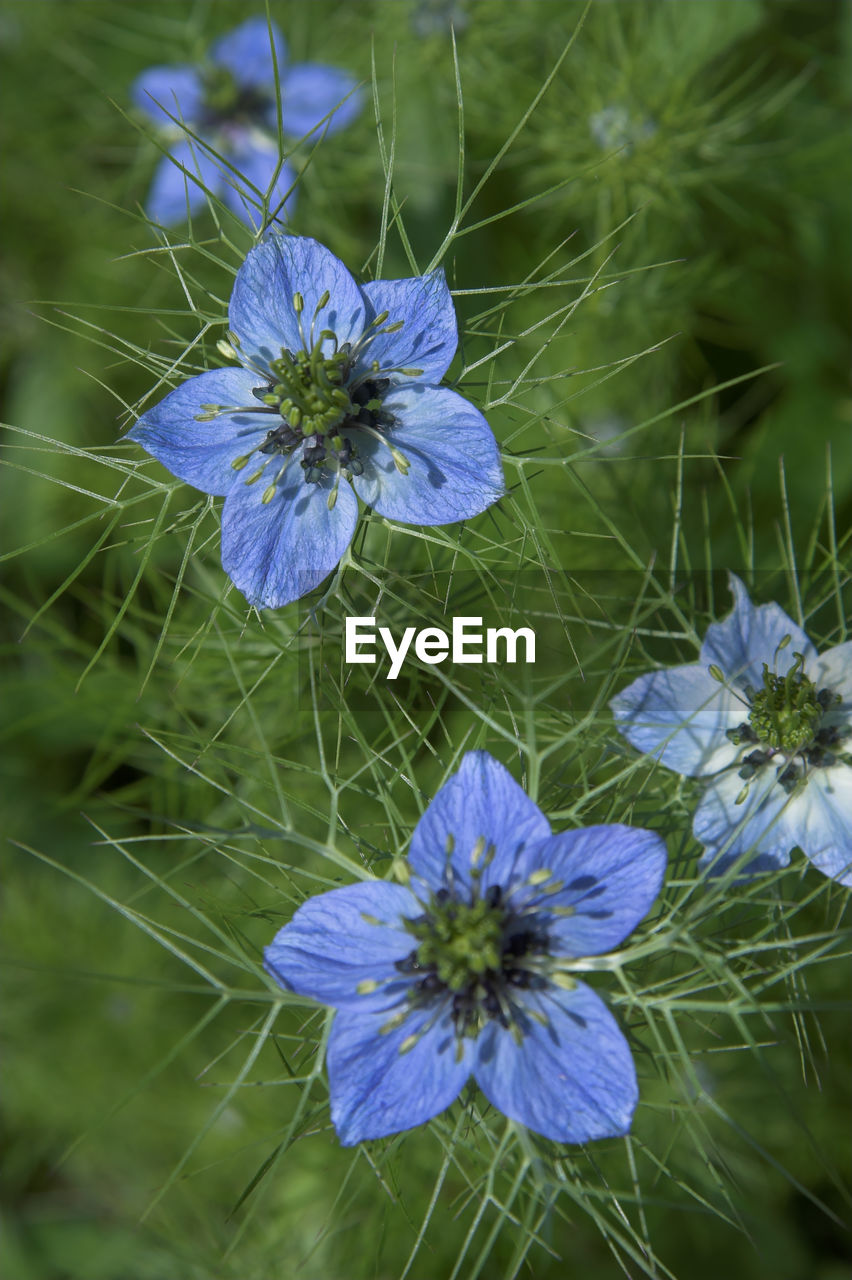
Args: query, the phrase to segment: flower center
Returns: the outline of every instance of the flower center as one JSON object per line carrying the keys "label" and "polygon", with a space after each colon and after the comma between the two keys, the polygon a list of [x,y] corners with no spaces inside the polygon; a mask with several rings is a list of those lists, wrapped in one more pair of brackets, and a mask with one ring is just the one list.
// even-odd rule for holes
{"label": "flower center", "polygon": [[519,1034],[516,1015],[517,994],[520,990],[547,985],[548,934],[533,917],[523,917],[505,902],[500,886],[491,886],[481,898],[475,893],[469,902],[442,890],[431,896],[422,916],[403,922],[418,944],[406,958],[395,963],[397,970],[415,979],[408,991],[407,1008],[436,1004],[440,1008],[448,998],[457,1036],[475,1038],[491,1018]]}
{"label": "flower center", "polygon": [[[739,761],[738,774],[746,783],[767,764],[782,762],[776,780],[789,793],[799,787],[809,769],[832,766],[838,762],[852,765],[852,754],[837,750],[852,733],[852,726],[838,723],[824,723],[824,718],[842,699],[829,688],[820,689],[803,673],[804,655],[794,654],[796,660],[785,675],[776,675],[763,663],[763,685],[759,690],[747,685],[745,692],[749,705],[748,719],[735,728],[726,731],[726,736],[737,745],[754,747]],[[741,794],[745,797],[747,786]]]}
{"label": "flower center", "polygon": [[406,921],[406,928],[421,942],[414,953],[417,966],[435,973],[439,981],[452,992],[460,992],[477,982],[490,970],[497,971],[501,965],[503,935],[506,912],[496,903],[484,897],[469,903],[449,898],[443,902],[434,897],[425,915],[418,920]]}
{"label": "flower center", "polygon": [[[318,484],[327,468],[336,478],[328,499],[329,510],[335,506],[341,476],[348,481],[363,474],[364,466],[349,432],[374,439],[386,450],[398,471],[405,477],[411,468],[408,458],[388,439],[396,421],[383,402],[392,380],[387,375],[397,373],[409,378],[421,377],[424,370],[399,366],[382,367],[377,359],[370,362],[368,372],[352,373],[358,367],[363,370],[363,353],[378,334],[393,334],[404,326],[403,320],[387,325],[388,311],[375,316],[358,339],[338,346],[337,336],[331,329],[318,329],[319,316],[331,298],[326,289],[317,302],[310,325],[303,324],[304,299],[298,291],[292,298],[302,345],[295,353],[282,346],[279,356],[269,363],[268,374],[249,361],[247,366],[267,380],[251,392],[258,405],[201,404],[195,421],[210,422],[221,414],[264,413],[279,418],[281,422],[267,431],[264,441],[230,463],[233,470],[243,471],[256,453],[266,456],[260,467],[247,475],[246,485],[258,483],[274,455],[291,455],[299,449],[305,482]],[[217,345],[221,354],[239,360],[240,339],[233,333]],[[271,502],[288,465],[285,461],[277,470],[260,499],[265,504]]]}
{"label": "flower center", "polygon": [[748,720],[759,741],[775,749],[790,753],[795,753],[814,741],[818,724],[826,707],[820,699],[816,685],[804,675],[802,668],[804,662],[803,655],[795,654],[796,661],[784,676],[774,675],[764,662],[763,669],[763,688],[752,693]]}
{"label": "flower center", "polygon": [[353,404],[345,388],[347,359],[336,354],[331,357],[323,356],[321,338],[309,352],[302,350],[294,355],[283,349],[279,358],[272,361],[269,368],[277,380],[263,398],[264,402],[276,408],[283,420],[293,429],[300,429],[303,436],[327,433],[352,412]]}
{"label": "flower center", "polygon": [[204,123],[209,126],[238,121],[249,123],[262,115],[271,98],[270,94],[255,87],[240,86],[230,70],[218,64],[214,64],[205,69],[203,77],[203,99]]}

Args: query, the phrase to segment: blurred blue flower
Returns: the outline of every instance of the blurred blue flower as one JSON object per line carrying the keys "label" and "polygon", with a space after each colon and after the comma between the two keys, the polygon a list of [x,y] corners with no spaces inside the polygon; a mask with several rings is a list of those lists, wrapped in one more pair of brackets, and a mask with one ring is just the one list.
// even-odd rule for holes
{"label": "blurred blue flower", "polygon": [[571,973],[578,958],[602,954],[620,943],[647,913],[661,887],[666,861],[665,845],[654,833],[619,825],[599,826],[552,835],[546,818],[501,765],[485,752],[471,752],[431,802],[412,835],[407,886],[377,880],[333,890],[306,901],[265,951],[266,968],[283,987],[337,1008],[327,1051],[332,1119],[344,1146],[424,1124],[455,1100],[471,1073],[488,1100],[508,1117],[556,1141],[578,1143],[628,1132],[639,1093],[629,1044],[599,996]]}
{"label": "blurred blue flower", "polygon": [[736,606],[728,618],[709,627],[697,662],[644,674],[610,702],[619,728],[632,745],[681,774],[710,779],[694,816],[693,834],[705,846],[701,864],[719,873],[737,859],[752,855],[739,871],[748,875],[789,865],[791,848],[798,846],[823,873],[852,886],[852,641],[819,654],[805,633],[775,603],[754,607],[740,579],[728,575]]}
{"label": "blurred blue flower", "polygon": [[382,516],[405,523],[439,525],[476,516],[503,494],[503,475],[496,441],[483,415],[459,394],[439,386],[457,347],[454,306],[442,270],[417,278],[373,281],[360,288],[341,262],[318,241],[274,233],[250,251],[236,278],[230,304],[230,341],[219,348],[240,366],[211,370],[187,381],[141,417],[129,435],[181,479],[210,494],[225,496],[222,524],[222,566],[252,605],[278,607],[303,595],[330,574],[351,541],[359,514],[356,494]]}
{"label": "blurred blue flower", "polygon": [[132,88],[133,101],[158,125],[175,129],[184,124],[200,141],[183,134],[158,166],[146,206],[149,217],[164,225],[176,223],[205,205],[204,187],[218,196],[243,220],[256,226],[260,221],[259,195],[268,194],[269,211],[274,215],[283,203],[289,208],[295,175],[290,165],[280,162],[278,143],[279,96],[276,92],[277,65],[282,129],[296,140],[313,131],[333,111],[325,126],[331,132],[346,126],[361,110],[354,77],[344,70],[319,64],[287,65],[285,40],[278,28],[261,17],[250,18],[213,44],[203,66],[171,65],[150,67],[137,78]]}

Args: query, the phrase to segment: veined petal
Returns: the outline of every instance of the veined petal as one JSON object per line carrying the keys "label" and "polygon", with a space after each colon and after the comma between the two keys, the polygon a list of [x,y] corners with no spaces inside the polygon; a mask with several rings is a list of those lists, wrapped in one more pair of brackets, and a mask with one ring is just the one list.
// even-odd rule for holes
{"label": "veined petal", "polygon": [[399,385],[387,395],[383,407],[396,417],[396,424],[389,432],[388,441],[409,465],[404,475],[387,445],[358,431],[358,452],[365,464],[364,473],[353,481],[359,496],[382,516],[411,524],[436,525],[467,519],[483,511],[503,495],[505,488],[498,446],[489,425],[478,409],[453,391],[416,384]]}
{"label": "veined petal", "polygon": [[852,641],[848,641],[823,652],[812,664],[808,673],[819,689],[828,688],[841,696],[841,704],[830,711],[832,718],[852,716]]}
{"label": "veined petal", "polygon": [[174,125],[175,121],[192,124],[200,118],[203,93],[200,75],[194,67],[185,65],[151,67],[140,74],[133,83],[131,93],[134,103],[159,125]]}
{"label": "veined petal", "polygon": [[795,841],[791,835],[786,820],[789,797],[776,780],[777,768],[769,766],[763,768],[746,784],[736,770],[725,771],[709,781],[693,819],[693,835],[706,847],[699,864],[701,868],[719,874],[744,855],[751,854],[751,858],[739,870],[739,875],[748,876],[785,867],[790,861],[789,853]]}
{"label": "veined petal", "polygon": [[748,707],[729,690],[711,677],[706,667],[695,663],[655,671],[641,676],[611,700],[610,705],[621,733],[640,751],[653,755],[668,767],[682,774],[699,776],[720,770],[736,758],[738,748],[725,737],[726,731],[748,719]]}
{"label": "veined petal", "polygon": [[551,954],[575,957],[602,954],[624,940],[648,913],[661,888],[667,863],[666,844],[655,833],[617,823],[563,832],[527,850],[515,872],[523,880],[549,870],[550,878],[530,887],[521,886],[513,896],[514,903],[539,905],[543,914],[553,912],[547,923]]}
{"label": "veined petal", "polygon": [[223,179],[222,169],[215,159],[199,145],[185,139],[174,144],[169,155],[163,156],[156,169],[146,204],[146,213],[151,220],[163,226],[170,226],[187,220],[188,214],[194,214],[207,206],[207,192],[218,195]]}
{"label": "veined petal", "polygon": [[840,763],[828,768],[817,768],[812,771],[802,792],[792,795],[783,816],[785,829],[790,838],[790,843],[798,846],[821,872],[852,888],[852,767]]}
{"label": "veined petal", "polygon": [[211,60],[228,69],[240,87],[274,87],[275,73],[270,35],[271,31],[280,78],[283,76],[287,52],[285,40],[276,23],[268,24],[265,17],[257,16],[248,19],[214,43],[210,50]]}
{"label": "veined petal", "polygon": [[448,886],[448,875],[456,886],[469,890],[472,854],[478,849],[478,863],[483,867],[482,885],[507,883],[515,863],[527,845],[537,844],[550,837],[550,827],[544,815],[503,766],[486,752],[474,751],[465,755],[458,770],[436,793],[414,831],[409,852],[409,863],[412,871],[434,890]]}
{"label": "veined petal", "polygon": [[216,415],[211,421],[198,422],[197,415],[204,413],[203,405],[248,406],[258,403],[251,393],[258,384],[258,378],[244,369],[231,367],[207,371],[190,379],[171,392],[158,404],[142,415],[126,437],[138,443],[177,477],[206,493],[223,496],[229,492],[237,476],[231,464],[261,442],[269,426],[270,418],[262,413],[242,412]]}
{"label": "veined petal", "polygon": [[[252,606],[278,608],[301,597],[318,585],[335,567],[352,539],[357,520],[357,501],[349,484],[341,478],[333,508],[329,511],[328,500],[334,486],[329,472],[318,483],[306,483],[297,452],[282,462],[278,456],[271,461],[263,478],[252,486],[238,481],[231,487],[222,514],[222,566]],[[279,478],[272,500],[264,504],[261,498],[278,474]]]}
{"label": "veined petal", "polygon": [[[362,291],[368,303],[368,321],[387,311],[388,317],[364,351],[359,372],[368,373],[372,361],[378,361],[383,374],[398,382],[404,375],[385,371],[414,367],[422,370],[418,380],[428,383],[440,383],[450,365],[458,344],[458,335],[455,311],[443,268],[424,276],[397,280],[379,280],[364,285]],[[403,329],[393,333],[382,333],[381,329],[402,321]]]}
{"label": "veined petal", "polygon": [[238,336],[247,355],[263,365],[279,356],[282,347],[294,353],[305,347],[292,299],[298,293],[303,297],[302,328],[308,335],[321,297],[328,291],[329,300],[315,317],[315,333],[327,328],[337,334],[338,344],[357,339],[364,327],[365,309],[359,288],[345,266],[324,246],[311,238],[283,235],[273,231],[248,254],[236,277],[229,310],[231,328]]}
{"label": "veined petal", "polygon": [[[742,685],[749,684],[759,689],[763,682],[763,663],[777,674],[784,674],[795,662],[795,653],[804,655],[806,669],[817,657],[816,649],[803,630],[775,603],[754,607],[741,580],[729,572],[729,583],[735,602],[733,612],[723,621],[709,625],[700,653],[701,666],[718,665],[726,676]],[[790,637],[784,649],[778,649],[785,637]]]}
{"label": "veined petal", "polygon": [[264,215],[262,197],[267,196],[267,217],[283,221],[295,202],[295,190],[291,190],[295,181],[295,173],[287,163],[279,163],[278,148],[267,145],[260,145],[248,138],[235,148],[230,158],[245,182],[229,171],[224,174],[222,197],[225,203],[246,223],[256,229],[262,225]]}
{"label": "veined petal", "polygon": [[527,1001],[545,1020],[543,1025],[532,1017],[523,1016],[523,1037],[519,1046],[508,1031],[492,1021],[476,1042],[475,1077],[484,1094],[503,1114],[554,1141],[577,1143],[628,1133],[639,1094],[630,1047],[610,1012],[591,988],[580,981],[573,990],[552,989]]}
{"label": "veined petal", "polygon": [[[399,1000],[399,982],[407,983],[393,965],[410,954],[417,943],[402,925],[403,917],[416,918],[423,909],[409,889],[377,880],[348,886],[308,898],[265,950],[265,967],[281,985],[330,1005],[366,1012]],[[378,984],[375,993],[359,991],[358,986],[366,981]]]}
{"label": "veined petal", "polygon": [[[364,1140],[382,1137],[418,1126],[441,1112],[455,1100],[470,1073],[472,1054],[470,1041],[462,1041],[462,1058],[457,1061],[454,1028],[447,1012],[431,1027],[435,1009],[412,1010],[401,1026],[382,1032],[388,1021],[388,1012],[358,1014],[347,1009],[336,1012],[329,1040],[327,1064],[331,1097],[331,1116],[342,1145],[350,1146]],[[411,1048],[406,1047],[410,1037],[416,1038]]]}
{"label": "veined petal", "polygon": [[[289,67],[281,79],[283,132],[298,140],[311,132],[333,111],[321,130],[334,133],[348,125],[361,111],[363,103],[361,92],[355,91],[356,79],[348,72],[332,66],[304,63]],[[277,124],[277,112],[274,105],[269,109],[268,122],[273,129]]]}

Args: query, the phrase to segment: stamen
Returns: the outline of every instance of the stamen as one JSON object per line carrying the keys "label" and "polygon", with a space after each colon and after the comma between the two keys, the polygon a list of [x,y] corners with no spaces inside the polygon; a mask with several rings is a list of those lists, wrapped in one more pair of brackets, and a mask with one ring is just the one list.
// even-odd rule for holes
{"label": "stamen", "polygon": [[388,1034],[402,1026],[406,1020],[409,1014],[409,1009],[404,1007],[383,1024],[379,1029],[379,1034],[384,1035]]}
{"label": "stamen", "polygon": [[558,987],[564,990],[575,990],[578,985],[578,981],[565,972],[555,970],[550,975],[550,981]]}
{"label": "stamen", "polygon": [[232,343],[225,339],[219,339],[216,344],[217,349],[224,358],[229,360],[238,361],[239,357],[236,348]]}
{"label": "stamen", "polygon": [[328,290],[325,290],[318,301],[311,320],[310,335],[310,345],[313,346],[314,342],[314,334],[316,322],[320,312],[326,307],[330,299],[330,294]]}
{"label": "stamen", "polygon": [[370,435],[382,444],[390,452],[397,470],[403,475],[407,475],[410,468],[410,462],[395,446],[391,445],[389,441],[377,431],[372,428],[363,425],[359,423],[359,429]]}

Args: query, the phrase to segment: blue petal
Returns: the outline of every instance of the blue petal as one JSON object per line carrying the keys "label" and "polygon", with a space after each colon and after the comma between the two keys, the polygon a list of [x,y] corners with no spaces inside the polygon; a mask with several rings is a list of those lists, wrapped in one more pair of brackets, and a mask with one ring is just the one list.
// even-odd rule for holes
{"label": "blue petal", "polygon": [[358,433],[358,452],[365,464],[364,473],[353,481],[359,496],[382,516],[411,524],[438,525],[466,519],[479,514],[503,495],[505,487],[498,445],[488,424],[477,408],[453,391],[409,383],[392,390],[384,401],[384,408],[397,417],[387,439],[410,465],[405,475],[399,470],[387,445],[370,436]]}
{"label": "blue petal", "polygon": [[529,1004],[546,1019],[545,1025],[530,1017],[523,1017],[523,1038],[519,1046],[509,1032],[493,1021],[478,1038],[474,1073],[478,1084],[491,1103],[510,1118],[555,1141],[577,1143],[628,1133],[638,1097],[635,1069],[628,1043],[605,1005],[587,985],[580,983],[571,991],[554,988],[540,997],[529,997]]}
{"label": "blue petal", "polygon": [[[235,147],[230,158],[245,182],[240,180],[231,172],[226,173],[222,193],[223,200],[246,224],[257,230],[263,223],[264,214],[262,197],[266,197],[267,218],[284,219],[295,203],[295,173],[289,165],[282,163],[279,170],[279,154],[277,148],[269,145],[260,146],[248,139]],[[273,175],[278,171],[273,185]]]}
{"label": "blue petal", "polygon": [[[749,684],[756,688],[763,687],[763,663],[778,674],[784,674],[795,661],[795,653],[804,655],[806,666],[816,658],[816,650],[802,629],[775,603],[754,607],[743,584],[733,573],[729,573],[729,584],[735,599],[734,611],[724,620],[709,626],[699,655],[701,665],[717,664],[725,675],[743,685]],[[779,651],[779,645],[788,636],[790,642]]]}
{"label": "blue petal", "polygon": [[829,714],[830,721],[840,720],[847,721],[852,713],[852,641],[848,641],[824,652],[811,664],[808,674],[816,683],[819,689],[828,688],[841,697],[840,704],[830,709]]}
{"label": "blue petal", "polygon": [[194,214],[207,206],[207,192],[217,195],[222,184],[222,170],[218,163],[202,147],[185,139],[172,146],[170,154],[163,157],[156,170],[146,204],[146,212],[151,220],[167,227],[187,219],[188,214]]}
{"label": "blue petal", "polygon": [[197,70],[190,66],[176,65],[152,67],[141,73],[133,83],[131,94],[134,103],[159,125],[174,125],[175,121],[191,124],[197,121],[201,115],[203,92],[201,78]]}
{"label": "blue petal", "polygon": [[303,328],[308,332],[320,298],[327,290],[331,298],[316,317],[315,330],[330,329],[337,334],[339,344],[357,339],[363,330],[365,319],[364,303],[357,285],[343,264],[324,246],[311,238],[288,236],[272,232],[248,254],[236,277],[229,310],[231,327],[239,337],[247,355],[263,364],[279,356],[282,346],[293,353],[305,348],[292,298],[299,292],[304,299]]}
{"label": "blue petal", "polygon": [[[323,127],[330,133],[336,132],[348,125],[360,112],[363,104],[361,92],[355,91],[356,79],[349,72],[330,66],[308,63],[291,66],[281,78],[282,104],[282,125],[284,132],[295,138],[302,138],[319,125],[329,113],[334,112]],[[268,124],[274,129],[277,124],[277,113],[273,105],[268,112]]]}
{"label": "blue petal", "polygon": [[621,733],[640,751],[653,755],[669,768],[685,775],[702,775],[716,772],[736,759],[739,748],[726,738],[726,729],[735,727],[747,719],[748,709],[735,695],[711,677],[705,666],[691,664],[660,670],[641,676],[611,700],[610,705]]}
{"label": "blue petal", "polygon": [[667,862],[667,850],[660,837],[649,831],[613,823],[563,832],[528,850],[515,872],[523,879],[535,872],[550,871],[551,877],[538,887],[521,887],[511,896],[514,904],[539,907],[546,920],[552,953],[575,957],[602,954],[620,943],[647,914],[661,889]]}
{"label": "blue petal", "polygon": [[778,770],[771,766],[762,769],[746,784],[735,769],[726,771],[709,782],[693,817],[693,834],[706,848],[699,865],[715,874],[723,873],[735,860],[751,854],[750,860],[739,868],[739,875],[748,876],[785,867],[790,863],[789,853],[795,842],[788,829],[785,818],[788,795],[776,780]]}
{"label": "blue petal", "polygon": [[[496,850],[482,877],[483,888],[492,883],[505,885],[526,845],[539,844],[551,835],[547,819],[505,768],[486,752],[476,751],[465,755],[458,770],[436,793],[414,831],[409,852],[409,863],[413,872],[435,891],[449,884],[448,867],[454,884],[468,890],[470,886],[471,856],[478,845],[494,845]],[[452,838],[448,855],[448,836]]]}
{"label": "blue petal", "polygon": [[[298,452],[289,456],[283,464],[278,456],[272,459],[265,476],[255,484],[235,483],[228,495],[222,514],[222,566],[252,606],[278,608],[301,597],[315,587],[334,569],[350,542],[357,522],[357,499],[347,482],[341,479],[333,509],[329,511],[328,500],[334,485],[328,472],[319,483],[306,483]],[[283,470],[272,501],[263,505],[262,496],[274,479],[280,466]]]}
{"label": "blue petal", "polygon": [[[387,311],[388,317],[365,350],[360,372],[369,373],[371,361],[378,360],[383,374],[387,370],[413,367],[422,370],[418,380],[428,383],[439,383],[450,365],[458,344],[457,322],[453,303],[442,268],[424,276],[397,280],[381,280],[369,283],[361,289],[368,302],[368,321]],[[398,333],[382,333],[381,329],[402,321],[404,326]],[[403,375],[390,373],[392,380],[399,381]]]}
{"label": "blue petal", "polygon": [[[405,932],[401,919],[422,916],[422,907],[408,888],[376,880],[334,890],[308,899],[265,950],[265,967],[283,986],[332,1006],[350,1006],[354,1011],[365,1012],[399,1000],[399,982],[408,983],[394,967],[395,961],[406,958],[417,945],[411,933]],[[375,993],[360,993],[356,987],[367,979],[381,984]]]}
{"label": "blue petal", "polygon": [[[381,1028],[387,1025],[389,1013],[359,1014],[347,1010],[336,1013],[329,1041],[327,1061],[331,1099],[331,1116],[342,1145],[349,1146],[364,1140],[387,1136],[422,1124],[452,1104],[470,1074],[472,1054],[471,1041],[463,1041],[462,1058],[457,1061],[454,1028],[448,1013],[433,1028],[426,1030],[436,1011],[423,1009],[411,1012],[401,1027],[382,1033]],[[413,1047],[402,1052],[402,1046],[410,1035],[420,1035]]]}
{"label": "blue petal", "polygon": [[812,769],[803,792],[793,795],[783,815],[784,826],[792,845],[797,845],[821,872],[852,888],[852,766],[839,764],[831,767]]}
{"label": "blue petal", "polygon": [[284,37],[275,23],[268,24],[266,18],[257,16],[248,19],[214,43],[210,50],[211,60],[228,69],[241,87],[274,87],[275,73],[270,37],[270,25],[274,44],[280,79],[283,75],[287,52]]}
{"label": "blue petal", "polygon": [[181,384],[153,408],[143,414],[128,434],[177,477],[206,493],[222,496],[227,494],[235,482],[236,476],[232,463],[260,443],[269,426],[269,416],[261,413],[220,414],[208,422],[197,422],[196,415],[203,412],[202,405],[215,404],[239,406],[257,404],[251,392],[258,384],[258,378],[244,369],[232,367],[208,371]]}

